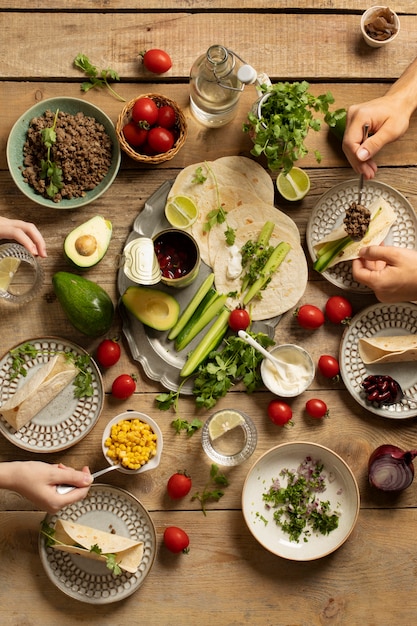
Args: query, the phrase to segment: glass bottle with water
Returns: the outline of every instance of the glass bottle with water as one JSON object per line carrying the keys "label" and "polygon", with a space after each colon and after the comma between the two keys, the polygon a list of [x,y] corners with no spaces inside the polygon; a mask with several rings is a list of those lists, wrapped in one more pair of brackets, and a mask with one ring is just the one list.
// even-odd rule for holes
{"label": "glass bottle with water", "polygon": [[246,64],[237,67],[236,57],[242,61],[236,54],[221,45],[213,45],[196,60],[191,69],[190,76],[190,103],[191,111],[197,120],[208,127],[220,127],[230,122],[235,115],[240,95],[245,85],[256,82],[257,74],[254,68]]}

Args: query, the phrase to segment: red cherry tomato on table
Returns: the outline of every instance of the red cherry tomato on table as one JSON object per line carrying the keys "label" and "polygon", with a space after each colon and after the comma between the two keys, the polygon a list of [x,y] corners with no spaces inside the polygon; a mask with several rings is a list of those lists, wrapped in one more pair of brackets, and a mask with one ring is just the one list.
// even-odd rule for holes
{"label": "red cherry tomato on table", "polygon": [[321,355],[318,362],[318,367],[321,374],[327,378],[337,378],[340,372],[340,368],[337,359],[330,355]]}
{"label": "red cherry tomato on table", "polygon": [[292,410],[290,406],[286,403],[282,401],[276,400],[272,400],[269,404],[267,409],[269,418],[274,424],[283,426],[291,421],[292,415]]}
{"label": "red cherry tomato on table", "polygon": [[167,152],[169,150],[173,147],[175,140],[174,136],[170,130],[160,127],[154,127],[149,130],[147,138],[147,142],[150,148],[158,154]]}
{"label": "red cherry tomato on table", "polygon": [[158,119],[157,121],[158,125],[164,128],[169,129],[174,128],[176,120],[176,115],[175,111],[172,106],[168,105],[164,105],[159,108],[158,113]]}
{"label": "red cherry tomato on table", "polygon": [[327,406],[325,402],[317,398],[313,398],[306,402],[306,411],[312,418],[316,419],[320,419],[328,415],[328,410]]}
{"label": "red cherry tomato on table", "polygon": [[136,383],[134,377],[126,374],[122,374],[115,379],[112,385],[112,394],[115,398],[120,399],[126,399],[130,397],[134,393],[136,389]]}
{"label": "red cherry tomato on table", "polygon": [[144,128],[140,128],[134,121],[130,121],[123,127],[122,131],[124,136],[126,140],[131,146],[136,147],[142,146],[146,142],[148,131]]}
{"label": "red cherry tomato on table", "polygon": [[240,330],[246,330],[250,324],[250,318],[249,314],[246,309],[240,308],[236,308],[230,313],[228,322],[231,329],[236,332]]}
{"label": "red cherry tomato on table", "polygon": [[167,491],[170,498],[175,499],[179,499],[184,497],[191,491],[192,482],[190,477],[185,470],[184,472],[177,472],[170,477],[167,484]]}
{"label": "red cherry tomato on table", "polygon": [[141,55],[143,59],[143,63],[146,69],[151,72],[157,74],[161,74],[167,72],[172,66],[172,61],[169,55],[164,51],[160,49],[152,49],[147,51]]}
{"label": "red cherry tomato on table", "polygon": [[171,552],[175,553],[184,552],[184,553],[188,552],[189,543],[189,538],[187,534],[180,528],[173,526],[166,528],[164,532],[164,541],[165,545]]}
{"label": "red cherry tomato on table", "polygon": [[96,356],[98,363],[104,367],[109,367],[117,363],[119,359],[121,354],[121,350],[120,346],[116,340],[104,339],[98,346],[96,352]]}
{"label": "red cherry tomato on table", "polygon": [[317,307],[313,305],[305,304],[295,311],[295,315],[300,325],[301,326],[306,329],[313,330],[319,328],[323,324],[325,320],[323,312]]}
{"label": "red cherry tomato on table", "polygon": [[158,119],[159,112],[158,107],[154,100],[148,97],[138,98],[133,106],[131,114],[134,122],[138,124],[145,122],[151,126],[155,125]]}
{"label": "red cherry tomato on table", "polygon": [[331,296],[327,301],[325,307],[325,311],[326,315],[330,322],[337,324],[348,324],[352,316],[352,306],[350,302],[345,298],[341,296]]}

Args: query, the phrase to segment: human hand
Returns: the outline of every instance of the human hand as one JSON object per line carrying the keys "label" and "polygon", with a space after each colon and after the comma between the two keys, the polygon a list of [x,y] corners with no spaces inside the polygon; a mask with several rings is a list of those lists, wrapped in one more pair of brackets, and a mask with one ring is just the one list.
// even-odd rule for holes
{"label": "human hand", "polygon": [[385,246],[381,245],[362,248],[359,253],[359,258],[352,261],[352,271],[354,279],[372,289],[378,299],[382,302],[390,302],[413,301],[417,300],[417,251],[415,250],[391,246]]}
{"label": "human hand", "polygon": [[[347,158],[357,174],[363,174],[366,180],[374,177],[377,170],[377,166],[374,157],[383,146],[394,141],[400,137],[407,131],[409,124],[409,117],[405,114],[399,114],[400,106],[395,96],[387,95],[370,101],[348,107],[346,127],[343,140],[343,149]],[[363,128],[364,124],[369,124],[369,137],[362,144]]]}
{"label": "human hand", "polygon": [[20,243],[31,253],[36,256],[47,257],[46,245],[43,237],[38,229],[34,224],[20,220],[15,220],[0,216],[0,238],[7,239],[12,239]]}
{"label": "human hand", "polygon": [[[45,462],[29,461],[15,462],[8,463],[8,488],[14,490],[31,501],[40,509],[53,514],[65,506],[82,499],[87,495],[92,479],[89,469],[85,467],[80,471],[67,467],[62,464],[50,464]],[[60,484],[76,485],[76,489],[64,495],[57,494],[56,487]]]}

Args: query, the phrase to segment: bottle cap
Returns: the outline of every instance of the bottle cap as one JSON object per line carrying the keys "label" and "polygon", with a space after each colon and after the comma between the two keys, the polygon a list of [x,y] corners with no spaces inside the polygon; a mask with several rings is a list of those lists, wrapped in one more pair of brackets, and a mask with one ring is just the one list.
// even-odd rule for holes
{"label": "bottle cap", "polygon": [[237,73],[238,80],[245,84],[252,84],[256,82],[257,78],[257,73],[255,69],[251,66],[247,64],[243,64],[239,69]]}
{"label": "bottle cap", "polygon": [[133,240],[127,244],[124,250],[124,272],[129,279],[136,283],[147,285],[157,284],[161,278],[161,271],[158,260],[155,253],[153,240],[145,237],[140,237]]}

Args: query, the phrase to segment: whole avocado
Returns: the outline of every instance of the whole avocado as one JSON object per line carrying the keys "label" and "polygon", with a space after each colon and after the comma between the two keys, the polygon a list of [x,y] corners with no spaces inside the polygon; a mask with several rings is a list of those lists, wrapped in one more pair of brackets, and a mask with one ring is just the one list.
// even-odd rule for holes
{"label": "whole avocado", "polygon": [[114,306],[112,300],[104,289],[96,283],[85,278],[69,272],[60,271],[54,275],[52,281],[55,293],[69,320],[77,330],[90,337],[97,337],[106,334],[109,330],[112,324],[114,316]]}

